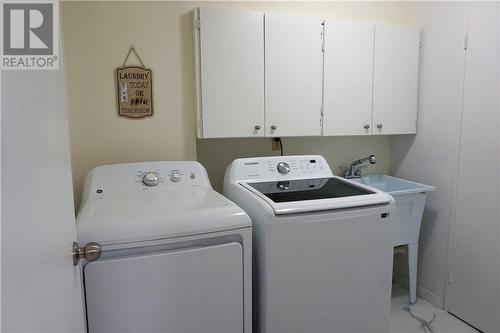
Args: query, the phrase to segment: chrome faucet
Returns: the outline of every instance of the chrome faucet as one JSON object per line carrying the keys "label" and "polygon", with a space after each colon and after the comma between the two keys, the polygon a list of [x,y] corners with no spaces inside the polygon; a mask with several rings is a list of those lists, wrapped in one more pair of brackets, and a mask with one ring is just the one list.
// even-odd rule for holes
{"label": "chrome faucet", "polygon": [[375,155],[372,154],[364,158],[356,160],[351,163],[349,168],[345,168],[344,177],[345,178],[349,179],[354,178],[361,178],[361,173],[362,169],[366,168],[368,166],[363,163],[368,162],[371,164],[375,164],[376,163],[376,159]]}

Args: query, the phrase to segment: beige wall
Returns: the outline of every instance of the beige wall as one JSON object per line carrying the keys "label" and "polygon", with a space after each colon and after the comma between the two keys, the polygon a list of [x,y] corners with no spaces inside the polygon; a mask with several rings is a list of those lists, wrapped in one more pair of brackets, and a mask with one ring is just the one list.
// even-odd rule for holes
{"label": "beige wall", "polygon": [[[330,137],[316,138],[310,137],[298,138],[282,138],[285,155],[314,154],[319,154],[324,156],[335,173],[342,174],[340,167],[347,167],[352,160],[372,154],[376,155],[378,162],[364,170],[364,173],[388,173],[390,160],[390,138],[386,136],[375,136],[368,139],[357,137]],[[198,160],[207,168],[213,187],[221,192],[226,167],[236,158],[245,157],[279,155],[280,151],[271,151],[271,138],[265,139],[211,139],[197,140]]]}
{"label": "beige wall", "polygon": [[[225,167],[233,158],[241,156],[270,154],[270,139],[242,140],[195,140],[194,80],[191,11],[199,5],[222,6],[305,15],[318,15],[322,17],[361,20],[406,25],[413,25],[413,10],[410,2],[218,2],[127,2],[120,1],[106,2],[61,2],[63,42],[69,114],[73,172],[75,188],[75,199],[78,204],[85,174],[94,166],[112,163],[154,160],[196,159],[197,155],[199,160],[206,165],[215,187],[221,189],[221,180]],[[143,120],[128,120],[117,117],[115,98],[114,69],[121,64],[128,49],[133,43],[146,65],[153,70],[154,117]],[[389,172],[390,139],[377,137],[354,137],[350,138],[296,138],[284,139],[286,153],[321,153],[336,166],[344,164],[371,151],[379,156],[379,163],[370,171]]]}

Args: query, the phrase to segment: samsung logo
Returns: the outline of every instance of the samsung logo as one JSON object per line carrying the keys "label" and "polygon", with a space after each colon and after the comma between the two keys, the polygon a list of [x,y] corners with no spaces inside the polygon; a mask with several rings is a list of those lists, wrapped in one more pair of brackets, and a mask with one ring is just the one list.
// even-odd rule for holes
{"label": "samsung logo", "polygon": [[253,165],[258,165],[258,162],[245,162],[244,165],[248,166]]}

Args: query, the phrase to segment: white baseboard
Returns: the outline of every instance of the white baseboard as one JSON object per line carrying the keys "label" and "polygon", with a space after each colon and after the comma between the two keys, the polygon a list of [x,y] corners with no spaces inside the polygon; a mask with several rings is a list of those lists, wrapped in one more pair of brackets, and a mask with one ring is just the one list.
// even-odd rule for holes
{"label": "white baseboard", "polygon": [[[444,309],[444,301],[443,297],[439,296],[432,292],[417,284],[417,295],[423,299],[431,303],[440,309]],[[406,289],[409,289],[409,282],[408,278],[400,274],[393,273],[393,281]]]}

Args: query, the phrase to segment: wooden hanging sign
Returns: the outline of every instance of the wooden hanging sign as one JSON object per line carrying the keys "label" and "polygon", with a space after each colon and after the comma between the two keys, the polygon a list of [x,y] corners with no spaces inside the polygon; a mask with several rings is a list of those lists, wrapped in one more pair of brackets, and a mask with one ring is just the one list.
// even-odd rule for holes
{"label": "wooden hanging sign", "polygon": [[[152,83],[152,70],[145,67],[135,49],[131,47],[122,66],[116,69],[117,93],[118,116],[133,119],[139,119],[153,116]],[[128,58],[131,52],[135,54],[142,66],[125,66]]]}

